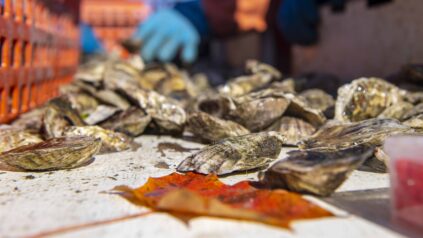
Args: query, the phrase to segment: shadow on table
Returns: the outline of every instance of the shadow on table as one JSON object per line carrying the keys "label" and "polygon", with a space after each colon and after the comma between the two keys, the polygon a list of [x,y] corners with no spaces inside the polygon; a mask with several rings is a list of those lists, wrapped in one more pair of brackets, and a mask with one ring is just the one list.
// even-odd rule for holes
{"label": "shadow on table", "polygon": [[409,224],[397,221],[391,218],[389,194],[389,188],[385,188],[381,189],[363,190],[358,191],[344,192],[337,193],[330,197],[323,200],[342,209],[350,213],[387,228],[408,237],[423,237],[423,231]]}

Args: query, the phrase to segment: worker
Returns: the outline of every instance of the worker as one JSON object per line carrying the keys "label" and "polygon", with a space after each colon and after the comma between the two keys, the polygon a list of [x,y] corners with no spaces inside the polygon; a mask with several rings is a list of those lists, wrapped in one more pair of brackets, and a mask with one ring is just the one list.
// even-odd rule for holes
{"label": "worker", "polygon": [[[216,38],[220,39],[246,32],[265,32],[270,27],[283,37],[277,37],[275,43],[283,46],[278,48],[288,49],[293,44],[306,46],[316,44],[319,39],[318,29],[319,21],[319,7],[328,3],[334,11],[342,11],[348,0],[184,0],[169,8],[159,9],[146,20],[139,25],[133,37],[142,40],[143,46],[140,53],[147,62],[155,60],[165,62],[172,61],[178,56],[184,63],[192,63],[196,61],[198,55],[200,42],[206,42]],[[100,42],[95,36],[91,28],[86,24],[81,24],[82,49],[86,53],[98,53],[104,50]],[[289,59],[289,50],[280,50],[276,51],[277,57],[285,57]],[[390,1],[388,0],[367,0],[370,5]],[[289,65],[284,68],[283,72],[289,72]]]}
{"label": "worker", "polygon": [[[237,33],[251,31],[264,32],[269,24],[276,22],[277,27],[282,33],[287,42],[303,46],[312,45],[318,42],[319,11],[318,7],[324,4],[331,4],[333,11],[342,11],[347,0],[283,0],[279,1],[263,0],[195,0],[178,3],[173,8],[157,11],[138,27],[134,37],[143,41],[142,56],[146,61],[157,60],[165,62],[174,59],[178,54],[185,63],[191,63],[195,61],[198,54],[198,49],[200,42],[214,37],[226,37]],[[368,0],[369,6],[390,0]],[[270,13],[275,7],[277,11],[274,17]]]}

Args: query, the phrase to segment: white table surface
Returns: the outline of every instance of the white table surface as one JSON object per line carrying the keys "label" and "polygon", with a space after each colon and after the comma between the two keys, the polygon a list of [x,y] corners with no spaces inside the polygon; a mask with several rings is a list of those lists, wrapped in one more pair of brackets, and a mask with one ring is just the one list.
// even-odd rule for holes
{"label": "white table surface", "polygon": [[[133,205],[119,196],[104,192],[120,185],[126,185],[132,187],[142,186],[150,176],[155,177],[164,176],[174,171],[179,162],[183,160],[190,152],[185,153],[166,151],[166,156],[162,156],[156,149],[159,142],[175,142],[187,148],[199,148],[203,145],[169,137],[143,136],[136,140],[143,145],[137,151],[133,151],[96,156],[96,160],[88,166],[70,170],[36,173],[0,172],[0,237],[25,237],[60,228],[106,220],[139,213],[148,209]],[[56,237],[215,237],[351,237],[402,237],[399,234],[368,221],[337,209],[317,199],[308,197],[326,208],[330,209],[341,215],[340,217],[300,221],[293,222],[291,231],[259,223],[202,217],[191,220],[188,226],[180,221],[164,213],[158,213],[119,222],[94,226],[54,235]],[[355,171],[338,192],[371,189],[388,188],[388,175]],[[221,179],[226,183],[232,184],[244,179],[256,180],[257,173],[231,176]],[[155,167],[160,161],[169,164],[169,169]],[[279,157],[285,156],[285,149]]]}

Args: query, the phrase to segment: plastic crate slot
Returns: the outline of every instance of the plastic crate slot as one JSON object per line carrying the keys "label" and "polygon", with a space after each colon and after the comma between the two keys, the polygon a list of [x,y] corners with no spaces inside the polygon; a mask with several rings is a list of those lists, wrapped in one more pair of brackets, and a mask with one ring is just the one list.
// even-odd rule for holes
{"label": "plastic crate slot", "polygon": [[28,42],[24,41],[22,45],[21,56],[21,66],[25,66],[27,65],[27,61],[29,52],[29,47]]}
{"label": "plastic crate slot", "polygon": [[4,60],[7,52],[5,48],[5,46],[6,38],[4,37],[0,37],[0,67],[4,67],[6,66]]}
{"label": "plastic crate slot", "polygon": [[13,105],[14,95],[15,90],[16,86],[11,86],[9,89],[7,100],[7,112],[10,113],[14,113]]}
{"label": "plastic crate slot", "polygon": [[16,59],[15,55],[18,54],[19,54],[18,51],[18,44],[17,40],[13,40],[12,43],[12,48],[10,56],[10,65],[13,66],[17,65],[15,61]]}

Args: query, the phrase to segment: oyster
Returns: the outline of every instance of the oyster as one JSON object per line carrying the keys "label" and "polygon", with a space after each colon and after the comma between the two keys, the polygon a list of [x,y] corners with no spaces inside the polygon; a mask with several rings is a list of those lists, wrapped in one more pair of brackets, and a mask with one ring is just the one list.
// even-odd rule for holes
{"label": "oyster", "polygon": [[46,107],[44,116],[43,121],[43,128],[47,138],[58,137],[62,136],[67,127],[72,126],[84,126],[85,122],[81,119],[76,111],[72,108],[70,103],[64,97],[61,97],[50,100]]}
{"label": "oyster", "polygon": [[269,87],[269,88],[273,89],[286,93],[290,93],[295,94],[296,92],[295,85],[295,81],[291,78],[289,79],[287,79],[280,82],[279,81],[275,82],[272,83]]}
{"label": "oyster", "polygon": [[285,143],[287,145],[296,145],[303,140],[311,136],[316,130],[312,125],[300,119],[292,117],[283,117],[278,120],[269,127],[266,131],[276,131],[282,134],[286,138]]}
{"label": "oyster", "polygon": [[36,132],[36,133],[40,132],[41,129],[43,125],[43,117],[45,113],[45,107],[39,107],[41,108],[36,108],[29,111],[20,115],[18,118],[11,123],[12,127],[23,130],[27,130]]}
{"label": "oyster", "polygon": [[404,125],[417,129],[420,131],[423,130],[423,114],[419,114],[419,115],[411,117],[411,118],[403,122]]}
{"label": "oyster", "polygon": [[269,163],[277,158],[281,150],[284,139],[278,132],[263,132],[261,133],[251,134],[224,139],[216,143],[203,148],[198,152],[190,156],[180,163],[177,168],[178,171],[183,172],[193,171],[204,174],[209,174],[214,173],[218,175],[223,175],[238,171],[246,171],[263,167],[268,165]]}
{"label": "oyster", "polygon": [[272,66],[268,64],[263,63],[256,60],[248,60],[246,63],[246,69],[248,73],[255,74],[266,74],[271,76],[273,80],[278,80],[282,78],[282,76],[281,72]]}
{"label": "oyster", "polygon": [[158,126],[160,131],[171,132],[182,132],[184,125],[186,121],[186,115],[185,111],[178,101],[173,100],[157,93],[154,91],[148,91],[140,89],[128,89],[124,91],[131,99],[136,101],[140,107],[150,115],[153,120]]}
{"label": "oyster", "polygon": [[335,109],[335,119],[347,122],[355,122],[377,117],[380,114],[387,108],[403,100],[405,91],[401,90],[395,86],[379,78],[361,78],[353,81],[349,84],[342,86],[338,91],[338,96]]}
{"label": "oyster", "polygon": [[93,97],[87,94],[83,93],[69,93],[64,95],[70,103],[72,108],[76,110],[81,116],[89,114],[94,111],[96,110],[96,109],[99,105],[98,101]]}
{"label": "oyster", "polygon": [[129,108],[130,107],[130,103],[125,99],[114,91],[106,89],[99,90],[92,86],[84,83],[78,82],[74,82],[74,86],[75,85],[94,97],[99,101],[109,105],[112,105],[119,108],[120,109],[125,110]]}
{"label": "oyster", "polygon": [[227,98],[227,100],[229,111],[225,118],[231,120],[232,120],[242,125],[251,131],[256,132],[265,129],[282,116],[290,104],[290,100],[286,98],[284,94],[270,89],[252,93],[236,98]]}
{"label": "oyster", "polygon": [[25,145],[27,145],[39,143],[43,141],[41,137],[37,134],[30,133],[29,131],[20,129],[18,128],[9,127],[7,128],[1,128],[0,131],[0,153]]}
{"label": "oyster", "polygon": [[394,119],[401,120],[403,119],[407,112],[411,111],[413,109],[413,105],[410,103],[403,101],[399,101],[399,102],[386,108],[382,113],[378,115],[378,118],[390,118]]}
{"label": "oyster", "polygon": [[377,147],[374,152],[374,155],[370,157],[364,162],[362,167],[360,168],[363,170],[371,171],[372,172],[385,173],[388,171],[389,157],[383,150],[383,148],[379,147]]}
{"label": "oyster", "polygon": [[285,116],[290,116],[300,118],[311,124],[315,127],[319,127],[324,124],[327,119],[321,110],[310,107],[306,101],[302,97],[298,97],[292,94],[286,94],[285,97],[290,100],[290,102],[289,106],[286,110]]}
{"label": "oyster", "polygon": [[320,128],[314,135],[300,143],[300,148],[310,148],[324,150],[337,150],[349,148],[353,146],[363,145],[372,146],[378,146],[382,144],[386,137],[397,134],[413,132],[411,128],[402,124],[396,120],[392,119],[370,119],[359,122],[346,124],[333,124]]}
{"label": "oyster", "polygon": [[95,139],[91,137],[74,137],[70,138],[54,138],[40,143],[22,146],[1,154],[0,155],[0,168],[15,171],[39,171],[65,169],[74,168],[85,164],[91,160],[93,156],[97,153],[100,147],[101,143],[99,139]]}
{"label": "oyster", "polygon": [[129,109],[115,115],[111,118],[104,122],[99,125],[106,129],[112,130],[123,133],[127,135],[135,137],[143,133],[147,126],[151,122],[151,117],[139,108],[131,107]]}
{"label": "oyster", "polygon": [[218,89],[220,93],[226,95],[234,97],[243,95],[262,88],[270,83],[274,80],[279,79],[282,77],[280,72],[271,66],[254,60],[249,60],[246,65],[247,71],[253,74],[238,77],[231,80],[223,86]]}
{"label": "oyster", "polygon": [[204,112],[211,115],[216,117],[221,118],[228,113],[228,102],[227,98],[215,93],[216,92],[210,91],[206,91],[206,92],[202,94],[191,100],[187,106],[187,111],[191,113],[200,112]]}
{"label": "oyster", "polygon": [[125,135],[120,133],[105,129],[98,126],[81,126],[83,127],[76,126],[72,126],[67,128],[64,132],[64,136],[70,137],[81,136],[89,136],[95,138],[100,139],[102,144],[100,152],[104,153],[107,152],[111,152],[122,151],[130,149],[133,145],[132,140]]}
{"label": "oyster", "polygon": [[187,127],[186,129],[192,133],[197,137],[210,142],[217,141],[229,137],[245,135],[250,133],[247,129],[240,125],[234,122],[221,119],[202,112],[198,112],[190,115],[187,121]]}
{"label": "oyster", "polygon": [[373,152],[373,148],[361,147],[354,147],[343,150],[331,152],[323,151],[294,151],[290,152],[288,157],[277,162],[266,171],[258,176],[265,185],[275,188],[281,188],[300,193],[308,193],[321,196],[329,196],[349,177],[350,173],[360,166],[365,160],[371,156]]}
{"label": "oyster", "polygon": [[303,91],[299,96],[303,98],[308,104],[311,108],[319,110],[323,112],[328,117],[332,118],[333,116],[333,108],[334,110],[335,101],[332,96],[328,94],[324,91],[320,89],[308,89],[310,90]]}
{"label": "oyster", "polygon": [[417,116],[421,114],[423,114],[423,103],[421,103],[415,106],[410,110],[409,110],[405,113],[404,114],[401,119],[403,120],[407,120]]}
{"label": "oyster", "polygon": [[103,122],[119,112],[120,111],[122,111],[118,108],[109,106],[102,105],[99,105],[93,112],[89,113],[88,117],[87,117],[83,120],[89,125],[95,125],[100,123]]}
{"label": "oyster", "polygon": [[94,85],[99,86],[102,82],[106,67],[106,63],[105,61],[97,60],[92,60],[80,66],[79,66],[78,70],[75,75],[75,79],[81,81],[93,84]]}

